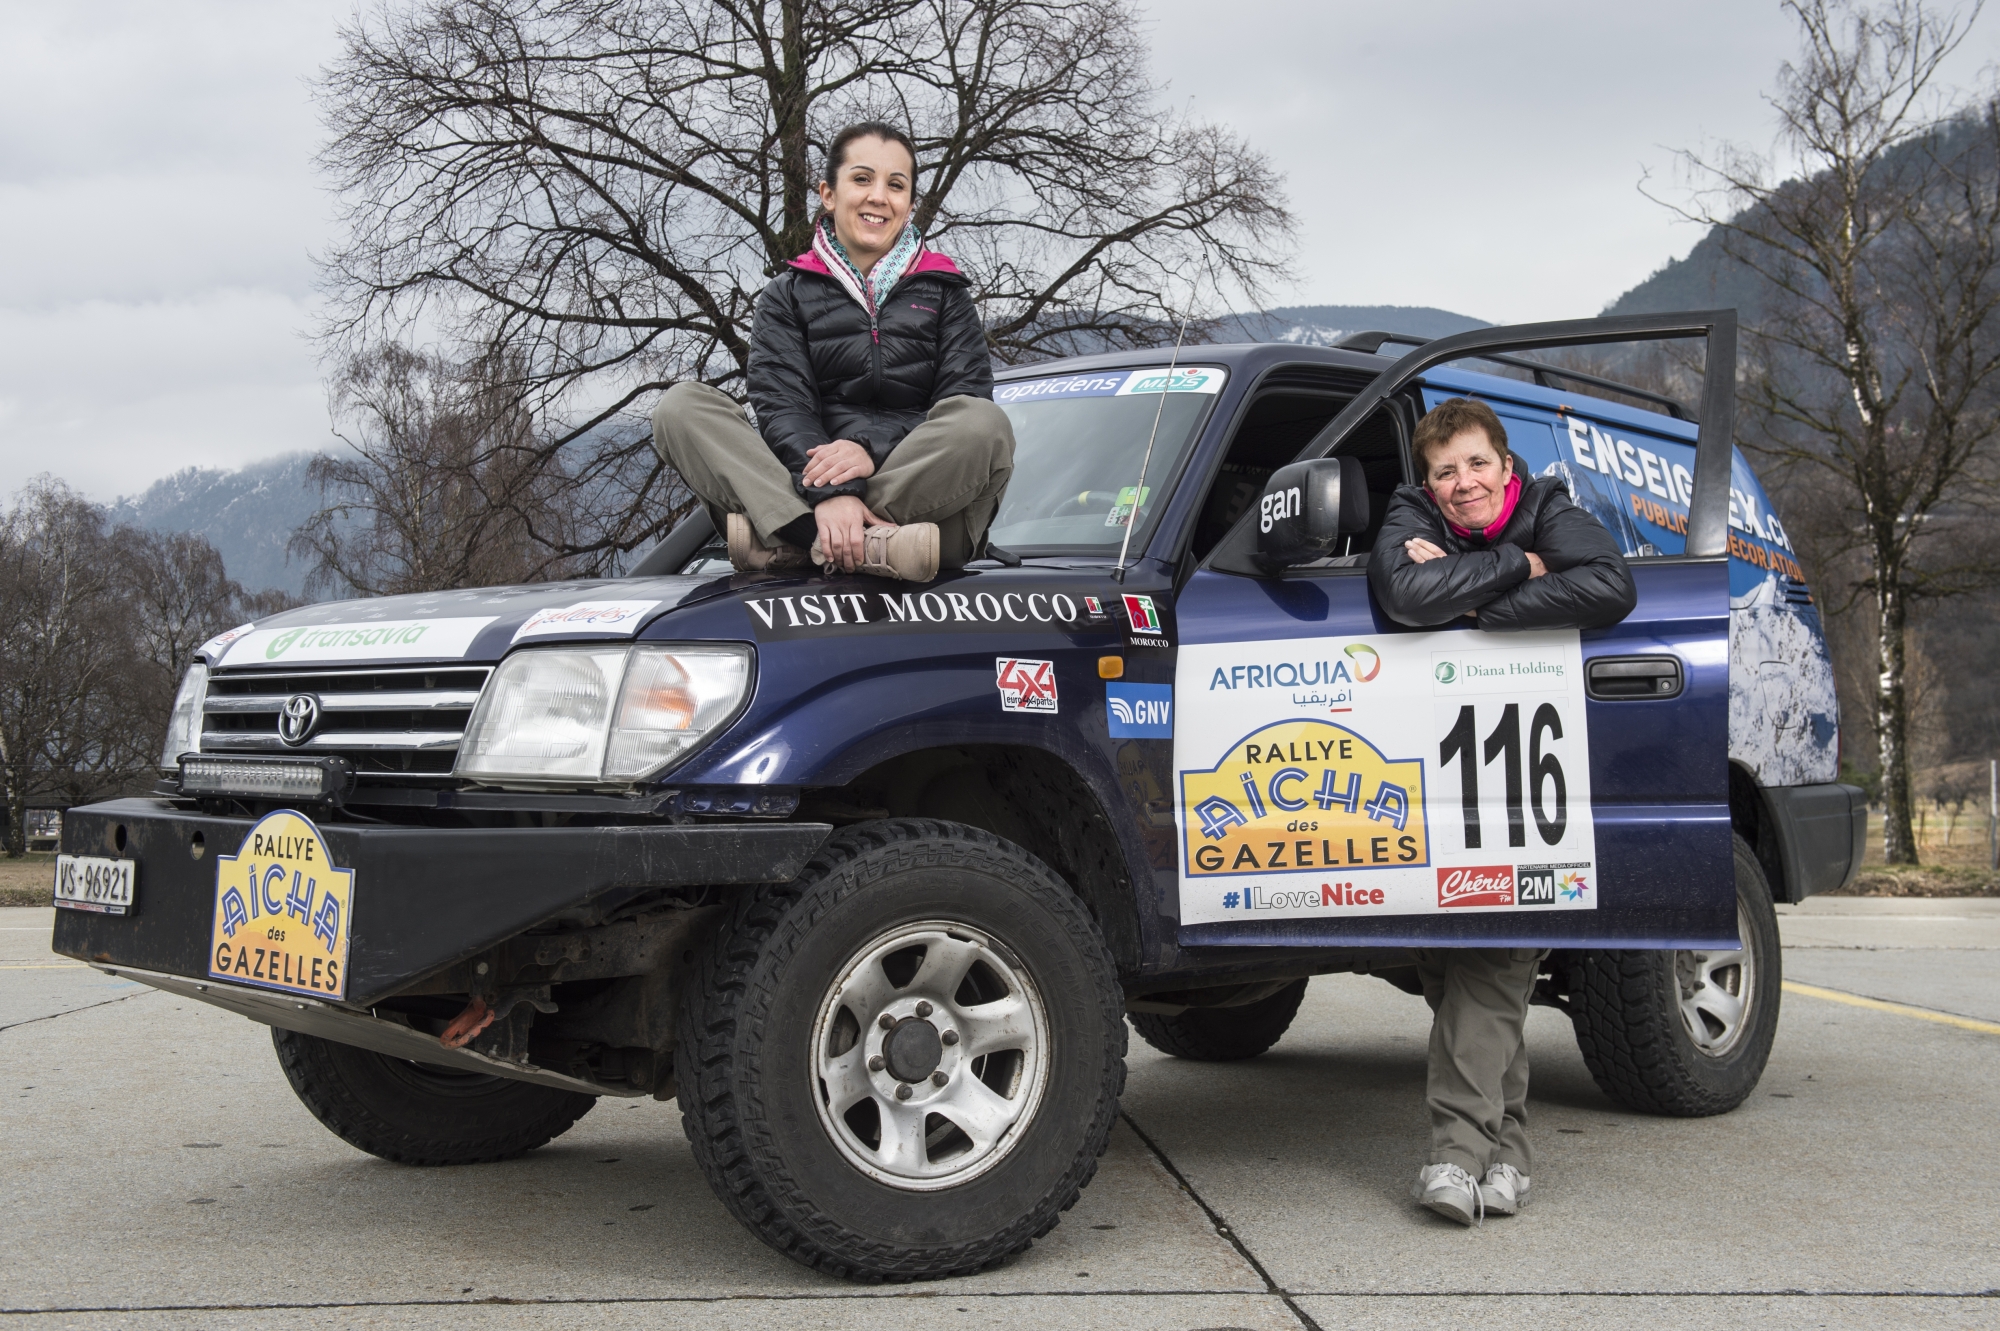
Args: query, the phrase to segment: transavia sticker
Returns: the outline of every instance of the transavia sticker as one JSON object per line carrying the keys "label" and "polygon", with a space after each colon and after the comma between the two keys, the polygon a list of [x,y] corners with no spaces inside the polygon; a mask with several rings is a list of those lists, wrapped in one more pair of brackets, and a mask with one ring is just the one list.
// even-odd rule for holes
{"label": "transavia sticker", "polygon": [[1110,682],[1106,686],[1107,721],[1110,738],[1172,738],[1172,686]]}
{"label": "transavia sticker", "polygon": [[224,657],[229,666],[402,659],[462,658],[482,629],[494,622],[494,616],[388,620],[256,629],[233,641]]}
{"label": "transavia sticker", "polygon": [[926,632],[966,632],[1075,631],[1106,619],[1101,610],[1092,614],[1084,602],[1098,600],[1044,587],[1002,590],[960,590],[948,587],[929,591],[822,590],[745,596],[742,601],[754,635],[760,640],[813,639],[840,636]]}
{"label": "transavia sticker", "polygon": [[657,600],[640,601],[588,601],[565,607],[546,608],[535,612],[514,633],[512,641],[518,642],[525,638],[563,634],[595,633],[630,636],[638,629],[647,613],[662,603]]}
{"label": "transavia sticker", "polygon": [[1005,657],[996,659],[996,681],[1003,711],[1014,712],[1056,713],[1058,709],[1058,696],[1052,661]]}
{"label": "transavia sticker", "polygon": [[1520,910],[1596,909],[1598,894],[1579,637],[1573,631],[1492,635],[1462,630],[1343,641],[1339,637],[1182,646],[1177,662],[1172,719],[1182,922]]}
{"label": "transavia sticker", "polygon": [[353,901],[354,870],[335,867],[322,834],[310,820],[295,811],[281,810],[265,816],[249,831],[235,856],[219,856],[208,974],[215,979],[338,1001],[344,997]]}

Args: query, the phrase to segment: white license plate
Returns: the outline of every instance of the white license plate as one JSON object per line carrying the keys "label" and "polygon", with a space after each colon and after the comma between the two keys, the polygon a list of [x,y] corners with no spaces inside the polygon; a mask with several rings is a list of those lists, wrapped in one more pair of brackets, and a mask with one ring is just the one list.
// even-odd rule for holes
{"label": "white license plate", "polygon": [[81,856],[59,855],[56,862],[54,888],[54,905],[71,909],[122,915],[130,911],[134,902],[135,864],[133,860]]}

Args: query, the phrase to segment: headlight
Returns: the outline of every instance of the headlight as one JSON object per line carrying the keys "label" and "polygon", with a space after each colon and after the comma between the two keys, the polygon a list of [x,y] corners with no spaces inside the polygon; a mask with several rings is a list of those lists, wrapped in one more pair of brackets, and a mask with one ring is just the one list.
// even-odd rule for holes
{"label": "headlight", "polygon": [[202,714],[208,675],[208,665],[198,661],[187,670],[173,704],[169,719],[159,765],[164,770],[177,770],[181,754],[198,750],[201,736]]}
{"label": "headlight", "polygon": [[697,646],[577,647],[518,651],[503,661],[482,694],[465,732],[455,769],[458,775],[482,779],[510,778],[541,781],[624,782],[635,780],[692,751],[732,718],[748,693],[750,649],[732,645]]}

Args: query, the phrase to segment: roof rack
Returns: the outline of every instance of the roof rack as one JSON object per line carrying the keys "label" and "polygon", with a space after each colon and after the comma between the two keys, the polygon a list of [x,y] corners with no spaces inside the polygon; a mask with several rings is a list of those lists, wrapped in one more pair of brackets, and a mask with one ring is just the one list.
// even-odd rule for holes
{"label": "roof rack", "polygon": [[[1558,388],[1551,378],[1612,391],[1659,405],[1673,418],[1684,421],[1695,421],[1694,413],[1678,400],[1669,396],[1599,376],[1560,368],[1508,355],[1487,355],[1474,358],[1530,371],[1536,384],[1545,388]],[[1333,344],[1338,348],[1378,355],[1381,345],[1389,343],[1420,347],[1435,339],[1385,331],[1371,330],[1353,334]]]}

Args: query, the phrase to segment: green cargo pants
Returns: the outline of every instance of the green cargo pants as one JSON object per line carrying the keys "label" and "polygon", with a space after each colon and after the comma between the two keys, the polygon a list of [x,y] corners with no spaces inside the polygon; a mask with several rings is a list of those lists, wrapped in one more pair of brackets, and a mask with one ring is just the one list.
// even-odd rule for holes
{"label": "green cargo pants", "polygon": [[1523,1035],[1528,1005],[1544,949],[1419,949],[1415,954],[1424,994],[1435,1015],[1428,1050],[1427,1102],[1431,1121],[1430,1164],[1455,1163],[1480,1179],[1493,1164],[1509,1164],[1525,1175],[1532,1174],[1525,1105],[1530,1068]]}
{"label": "green cargo pants", "polygon": [[[957,395],[939,402],[868,478],[865,502],[875,513],[896,523],[934,522],[940,528],[940,567],[961,568],[979,549],[1013,471],[1014,435],[1007,415],[988,399]],[[667,390],[653,412],[654,447],[705,503],[720,533],[729,512],[744,513],[766,543],[782,528],[813,511],[795,488],[792,477],[732,398],[708,385],[683,381]]]}

